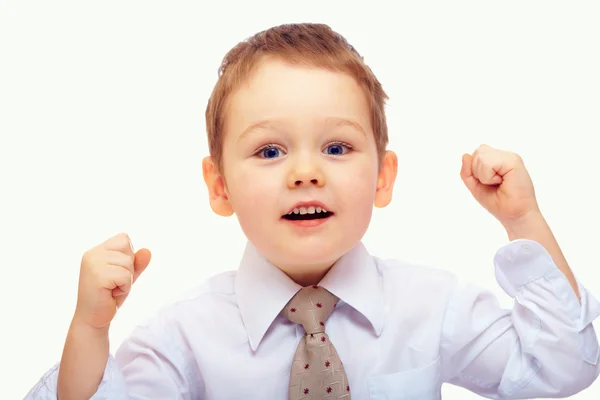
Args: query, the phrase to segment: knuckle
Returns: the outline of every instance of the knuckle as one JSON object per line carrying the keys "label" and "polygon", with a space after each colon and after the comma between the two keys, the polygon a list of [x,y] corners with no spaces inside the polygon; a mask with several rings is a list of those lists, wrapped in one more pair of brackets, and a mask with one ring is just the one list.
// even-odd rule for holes
{"label": "knuckle", "polygon": [[115,250],[117,250],[121,252],[128,252],[131,248],[131,241],[129,235],[126,233],[120,233],[113,238],[112,245],[111,247]]}
{"label": "knuckle", "polygon": [[125,233],[121,233],[118,237],[119,238],[118,242],[120,245],[124,245],[129,246],[130,240],[130,239],[129,235]]}
{"label": "knuckle", "polygon": [[125,293],[129,292],[132,286],[132,281],[131,274],[127,272],[121,275],[120,274],[118,285]]}
{"label": "knuckle", "polygon": [[134,257],[129,254],[123,252],[117,251],[114,251],[107,253],[107,263],[113,265],[121,267],[129,270],[133,270],[134,261]]}
{"label": "knuckle", "polygon": [[118,273],[120,280],[124,283],[129,284],[131,272],[128,270],[124,268],[120,268],[118,269]]}
{"label": "knuckle", "polygon": [[118,287],[125,288],[129,285],[131,280],[129,271],[123,268],[114,266],[105,269],[103,274],[101,276],[102,281],[112,282]]}
{"label": "knuckle", "polygon": [[123,267],[124,269],[128,271],[132,271],[134,267],[134,257],[128,254],[120,254],[117,262],[119,266]]}
{"label": "knuckle", "polygon": [[132,271],[134,268],[134,261],[133,257],[129,256],[128,256],[125,261],[125,265],[124,265],[128,271]]}
{"label": "knuckle", "polygon": [[122,232],[116,235],[116,237],[118,237],[120,239],[128,241],[130,239],[128,234],[126,232]]}

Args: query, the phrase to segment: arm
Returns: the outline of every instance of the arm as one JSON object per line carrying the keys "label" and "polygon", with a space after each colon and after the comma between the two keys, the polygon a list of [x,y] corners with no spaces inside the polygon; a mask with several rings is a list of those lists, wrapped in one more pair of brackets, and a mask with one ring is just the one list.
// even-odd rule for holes
{"label": "arm", "polygon": [[169,399],[184,399],[199,398],[202,388],[199,371],[193,369],[184,349],[183,340],[175,340],[172,327],[177,325],[166,312],[149,324],[139,328],[123,343],[114,360],[109,353],[109,326],[117,310],[125,301],[133,285],[150,262],[151,254],[146,248],[135,252],[128,235],[122,232],[84,253],[81,264],[77,306],[65,344],[61,363],[47,372],[33,389],[27,394],[26,399],[68,400],[89,399],[97,400],[106,399],[114,400],[162,398]]}
{"label": "arm", "polygon": [[97,390],[102,380],[106,366],[109,353],[109,345],[108,328],[95,329],[86,324],[79,323],[74,319],[71,324],[64,348],[57,380],[57,396],[59,400],[80,399],[90,399]]}
{"label": "arm", "polygon": [[539,243],[529,240],[517,240],[500,249],[495,256],[496,274],[501,286],[515,301],[512,310],[503,310],[494,295],[471,284],[458,284],[448,303],[442,330],[441,354],[444,381],[460,386],[486,397],[497,399],[515,399],[549,397],[564,397],[577,393],[591,385],[600,373],[600,366],[598,362],[599,348],[592,322],[600,313],[600,303],[581,286],[577,286],[581,295],[581,304],[578,300],[569,281],[553,261],[553,257]]}
{"label": "arm", "polygon": [[[141,326],[135,329],[131,336],[124,341],[113,358],[107,351],[102,361],[97,348],[88,354],[97,356],[97,364],[88,363],[84,368],[86,372],[94,372],[100,362],[106,365],[101,372],[95,391],[85,399],[96,400],[139,400],[162,399],[201,399],[203,395],[203,384],[200,373],[186,356],[180,342],[167,328],[173,325],[165,320],[164,324],[157,319],[150,325]],[[60,370],[64,368],[61,362],[47,372],[26,396],[24,400],[57,400]],[[70,347],[72,361],[80,361],[84,358],[75,352],[82,350],[89,350],[85,337],[77,338],[73,337],[74,341],[66,346]],[[90,382],[89,376],[82,371],[72,371],[78,376],[84,377]],[[71,368],[77,368],[76,364],[71,364]],[[75,390],[81,390],[76,383]],[[63,355],[63,361],[68,361]]]}
{"label": "arm", "polygon": [[501,310],[494,296],[472,285],[459,285],[448,303],[442,330],[441,350],[445,381],[459,385],[490,398],[514,399],[538,397],[564,397],[578,392],[589,386],[600,373],[598,340],[591,322],[600,314],[600,304],[575,279],[550,229],[540,213],[533,184],[521,158],[516,154],[481,145],[472,155],[463,154],[461,178],[476,200],[502,224],[513,242],[498,251],[495,258],[496,276],[500,285],[515,301],[512,310]]}

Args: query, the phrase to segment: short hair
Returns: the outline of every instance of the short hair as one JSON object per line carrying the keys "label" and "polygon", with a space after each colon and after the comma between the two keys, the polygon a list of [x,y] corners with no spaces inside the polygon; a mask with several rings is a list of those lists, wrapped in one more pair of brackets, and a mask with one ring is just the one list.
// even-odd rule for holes
{"label": "short hair", "polygon": [[324,24],[302,23],[276,26],[258,33],[233,47],[225,56],[218,71],[218,79],[208,102],[205,116],[210,156],[222,172],[224,108],[228,96],[238,87],[247,80],[255,69],[265,57],[275,56],[293,64],[312,66],[351,75],[363,89],[369,103],[371,123],[377,148],[378,155],[381,160],[388,144],[388,133],[384,107],[388,97],[375,75],[365,63],[363,58],[345,38]]}

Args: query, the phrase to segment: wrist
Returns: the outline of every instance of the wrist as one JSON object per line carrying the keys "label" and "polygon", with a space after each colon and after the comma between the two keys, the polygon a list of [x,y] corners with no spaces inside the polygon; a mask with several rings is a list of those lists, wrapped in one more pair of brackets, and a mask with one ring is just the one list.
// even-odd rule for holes
{"label": "wrist", "polygon": [[535,210],[528,213],[517,219],[512,220],[502,223],[506,231],[510,241],[521,239],[528,239],[535,240],[542,230],[549,229],[545,219],[539,210]]}
{"label": "wrist", "polygon": [[109,329],[109,325],[100,328],[92,326],[84,321],[84,320],[75,315],[71,321],[70,330],[72,334],[78,335],[82,335],[87,337],[101,339],[105,338],[108,339]]}

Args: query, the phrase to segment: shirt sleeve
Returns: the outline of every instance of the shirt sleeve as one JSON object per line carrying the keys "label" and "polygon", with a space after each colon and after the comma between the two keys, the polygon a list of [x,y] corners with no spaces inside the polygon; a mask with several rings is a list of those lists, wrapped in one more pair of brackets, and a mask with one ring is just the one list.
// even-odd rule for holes
{"label": "shirt sleeve", "polygon": [[[96,393],[92,396],[90,400],[102,400],[106,399],[125,400],[129,399],[123,383],[123,378],[113,356],[109,354],[103,377]],[[60,367],[60,363],[56,363],[54,367],[47,371],[25,397],[24,400],[57,400],[57,386],[58,374]]]}
{"label": "shirt sleeve", "polygon": [[[97,391],[90,400],[125,400],[178,399],[184,400],[201,398],[202,383],[199,379],[200,375],[197,369],[190,368],[186,357],[177,345],[178,341],[173,338],[167,330],[168,325],[164,324],[157,326],[140,326],[124,341],[115,354],[115,356],[109,355],[103,377]],[[44,375],[26,396],[24,400],[57,400],[57,381],[60,364],[56,364],[53,368],[48,371]]]}
{"label": "shirt sleeve", "polygon": [[516,240],[500,249],[494,259],[497,280],[503,290],[515,300],[511,311],[501,308],[496,297],[490,292],[468,283],[458,283],[448,302],[443,324],[440,348],[444,381],[463,387],[484,397],[495,399],[517,399],[547,397],[566,397],[580,392],[591,385],[600,373],[598,341],[592,322],[600,313],[600,304],[579,282],[580,302],[564,274],[557,268],[550,255],[539,243],[529,240]]}

